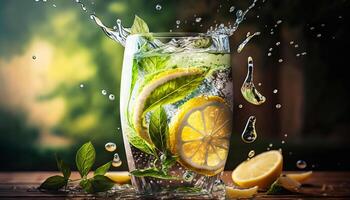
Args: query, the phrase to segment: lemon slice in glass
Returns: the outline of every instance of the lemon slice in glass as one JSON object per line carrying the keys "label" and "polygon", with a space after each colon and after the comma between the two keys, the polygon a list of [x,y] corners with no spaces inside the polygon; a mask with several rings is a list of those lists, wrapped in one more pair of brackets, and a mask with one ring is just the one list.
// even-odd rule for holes
{"label": "lemon slice in glass", "polygon": [[179,111],[170,125],[170,148],[173,154],[178,155],[180,164],[181,164],[187,168],[201,174],[212,176],[222,171],[226,161],[229,145],[229,141],[232,129],[232,118],[230,109],[222,98],[214,96],[199,96],[188,101],[179,108]]}
{"label": "lemon slice in glass", "polygon": [[233,181],[238,185],[242,187],[252,187],[257,186],[262,189],[268,188],[280,175],[282,171],[283,160],[282,156],[280,152],[275,150],[271,150],[273,151],[268,151],[260,154],[242,163],[233,171],[232,176]]}

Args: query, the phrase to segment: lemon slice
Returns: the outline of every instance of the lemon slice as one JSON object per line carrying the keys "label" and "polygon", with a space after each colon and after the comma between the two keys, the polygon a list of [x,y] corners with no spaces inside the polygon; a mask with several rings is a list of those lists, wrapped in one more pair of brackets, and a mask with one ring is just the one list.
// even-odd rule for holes
{"label": "lemon slice", "polygon": [[130,183],[131,178],[129,172],[108,172],[104,175],[106,176],[114,182],[119,184],[123,184]]}
{"label": "lemon slice", "polygon": [[202,96],[196,97],[188,101],[180,107],[179,111],[170,125],[170,149],[173,154],[178,155],[180,164],[198,173],[210,176],[217,174],[223,170],[226,160],[228,152],[230,135],[232,130],[231,118],[232,118],[230,109],[222,98],[214,96],[207,97]]}
{"label": "lemon slice", "polygon": [[258,186],[257,186],[250,188],[244,189],[240,189],[232,187],[226,186],[226,198],[229,199],[246,198],[251,198],[255,196],[258,192]]}
{"label": "lemon slice", "polygon": [[307,171],[309,172],[298,173],[294,173],[286,174],[286,176],[294,180],[300,182],[298,183],[302,183],[304,182],[311,177],[312,173],[312,171]]}
{"label": "lemon slice", "polygon": [[283,160],[282,156],[280,152],[275,150],[271,150],[273,151],[268,151],[260,154],[242,163],[233,171],[232,176],[233,181],[238,185],[242,187],[248,187],[259,186],[259,188],[264,189],[268,188],[280,175],[282,171]]}
{"label": "lemon slice", "polygon": [[[144,85],[142,86],[140,91],[135,101],[133,113],[133,119],[134,127],[137,133],[146,141],[151,142],[144,124],[144,116],[148,109],[155,105],[175,102],[183,98],[188,94],[184,90],[188,87],[195,86],[201,82],[199,78],[204,78],[204,70],[197,68],[177,68],[173,69],[167,70],[156,75]],[[169,88],[161,88],[167,86]],[[166,90],[170,88],[172,90]]]}

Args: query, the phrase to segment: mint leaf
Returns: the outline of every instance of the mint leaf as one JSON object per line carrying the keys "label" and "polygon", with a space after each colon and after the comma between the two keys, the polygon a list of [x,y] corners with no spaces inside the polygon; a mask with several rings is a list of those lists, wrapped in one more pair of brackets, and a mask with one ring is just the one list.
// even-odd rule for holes
{"label": "mint leaf", "polygon": [[265,193],[268,195],[286,194],[291,194],[291,192],[290,191],[286,189],[282,186],[277,183],[277,181],[275,181],[270,187],[268,191]]}
{"label": "mint leaf", "polygon": [[164,159],[161,163],[162,170],[164,173],[168,173],[169,169],[176,163],[177,158],[176,156],[172,156],[169,152],[168,154],[167,152],[165,160]]}
{"label": "mint leaf", "polygon": [[68,180],[71,174],[71,171],[69,166],[56,154],[56,158],[57,166],[59,170],[60,171],[61,171],[64,177],[64,178]]}
{"label": "mint leaf", "polygon": [[96,169],[94,173],[95,177],[97,175],[104,175],[109,169],[112,163],[112,161],[110,161]]}
{"label": "mint leaf", "polygon": [[156,168],[146,168],[148,169],[143,169],[135,170],[131,171],[130,174],[137,177],[151,177],[160,179],[171,180],[180,180],[180,178],[178,177],[172,176],[164,173]]}
{"label": "mint leaf", "polygon": [[108,191],[110,189],[114,186],[114,182],[107,177],[102,175],[97,175],[92,178],[91,183],[93,191],[93,193],[100,192]]}
{"label": "mint leaf", "polygon": [[89,143],[86,143],[77,151],[76,156],[76,165],[81,177],[85,177],[87,175],[95,161],[96,154],[95,149],[91,142],[87,142]]}
{"label": "mint leaf", "polygon": [[[146,100],[144,108],[144,114],[150,111],[156,107],[159,106],[176,102],[184,98],[192,92],[198,88],[198,86],[204,81],[206,71],[203,70],[197,73],[194,73],[190,75],[184,75],[180,77],[166,82],[155,89],[153,91]],[[160,75],[163,73],[159,74]]]}
{"label": "mint leaf", "polygon": [[132,26],[130,30],[131,32],[131,34],[145,33],[149,33],[149,29],[148,26],[145,21],[136,15],[135,16],[134,21]]}
{"label": "mint leaf", "polygon": [[161,151],[165,152],[167,148],[167,140],[169,133],[168,125],[167,120],[167,116],[165,111],[163,107],[160,107],[154,111],[151,115],[149,125],[148,132],[151,139],[156,148]]}
{"label": "mint leaf", "polygon": [[128,137],[129,143],[130,143],[136,148],[142,151],[151,155],[155,155],[155,153],[153,147],[146,141],[142,138],[136,133],[135,134],[134,130],[131,130],[128,135]]}
{"label": "mint leaf", "polygon": [[155,72],[161,69],[165,68],[165,66],[170,57],[168,56],[151,56],[149,57],[143,57],[138,59],[137,63],[140,69],[146,72],[147,73]]}
{"label": "mint leaf", "polygon": [[50,177],[45,180],[39,187],[39,189],[52,190],[58,190],[62,188],[63,186],[67,185],[67,181],[68,181],[65,177],[56,175],[51,177]]}
{"label": "mint leaf", "polygon": [[82,179],[79,184],[85,192],[90,193],[94,193],[91,181],[91,179]]}

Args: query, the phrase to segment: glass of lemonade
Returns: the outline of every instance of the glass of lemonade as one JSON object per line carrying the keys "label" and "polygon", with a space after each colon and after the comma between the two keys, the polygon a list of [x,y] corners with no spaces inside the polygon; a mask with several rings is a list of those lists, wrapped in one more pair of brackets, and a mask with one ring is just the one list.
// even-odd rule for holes
{"label": "glass of lemonade", "polygon": [[120,100],[121,115],[123,135],[129,169],[132,175],[132,183],[138,193],[153,195],[167,194],[174,197],[190,195],[198,193],[204,194],[201,198],[211,198],[222,184],[219,179],[220,174],[224,169],[229,149],[230,138],[232,130],[232,106],[233,102],[232,73],[230,63],[230,54],[228,36],[219,34],[189,33],[148,33],[127,36],[123,63]]}

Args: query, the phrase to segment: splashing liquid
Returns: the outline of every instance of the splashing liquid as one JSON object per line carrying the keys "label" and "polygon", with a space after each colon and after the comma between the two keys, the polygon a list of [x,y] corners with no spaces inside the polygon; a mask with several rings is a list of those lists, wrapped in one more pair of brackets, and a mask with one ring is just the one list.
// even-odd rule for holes
{"label": "splashing liquid", "polygon": [[255,33],[251,35],[247,35],[246,39],[239,45],[237,49],[237,53],[240,53],[246,45],[253,37],[262,34],[259,32],[255,32]]}
{"label": "splashing liquid", "polygon": [[243,84],[241,88],[241,92],[243,96],[248,102],[253,104],[256,105],[260,105],[265,102],[266,98],[258,92],[254,85],[253,80],[253,61],[252,57],[248,57],[248,70],[247,75]]}
{"label": "splashing liquid", "polygon": [[126,39],[129,34],[130,36],[130,30],[127,28],[125,28],[123,27],[120,19],[117,19],[117,26],[114,26],[113,29],[105,26],[101,21],[101,20],[94,15],[90,15],[90,18],[95,21],[95,22],[103,31],[108,37],[124,46],[125,46]]}
{"label": "splashing liquid", "polygon": [[254,116],[250,116],[247,122],[244,130],[241,136],[242,140],[246,143],[251,143],[255,141],[257,137],[257,134],[255,128],[256,117]]}

